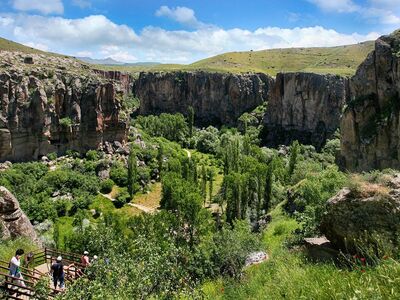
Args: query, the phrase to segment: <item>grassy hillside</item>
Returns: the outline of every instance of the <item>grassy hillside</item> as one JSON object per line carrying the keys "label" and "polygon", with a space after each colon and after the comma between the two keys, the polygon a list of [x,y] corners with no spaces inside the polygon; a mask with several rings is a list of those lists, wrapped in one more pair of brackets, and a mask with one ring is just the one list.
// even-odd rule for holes
{"label": "grassy hillside", "polygon": [[331,73],[343,75],[350,75],[354,74],[357,67],[365,58],[369,52],[373,50],[374,42],[359,43],[361,44],[324,48],[294,48],[244,52],[236,52],[228,53],[202,60],[191,65],[191,68],[193,68],[239,72],[263,72],[271,75],[275,75],[279,72],[298,71],[306,71],[318,73]]}
{"label": "grassy hillside", "polygon": [[169,64],[164,64],[146,67],[140,66],[97,66],[100,68],[110,70],[121,70],[130,72],[149,71],[173,71],[182,70],[191,71],[200,70],[216,72],[230,72],[234,73],[257,72],[265,73],[273,76],[280,72],[301,71],[319,73],[329,73],[348,76],[353,75],[359,65],[374,48],[374,42],[371,41],[353,45],[322,48],[299,48],[275,49],[258,51],[238,52],[227,53],[202,60],[189,65]]}
{"label": "grassy hillside", "polygon": [[8,51],[17,51],[27,53],[32,53],[44,54],[48,53],[31,47],[30,47],[11,41],[0,37],[0,52],[1,50]]}
{"label": "grassy hillside", "polygon": [[[110,70],[117,70],[134,73],[145,71],[177,71],[181,70],[192,71],[199,70],[217,72],[230,72],[234,73],[257,72],[265,73],[273,76],[280,72],[302,71],[320,73],[330,73],[342,75],[353,75],[357,67],[365,58],[369,52],[373,50],[374,42],[371,41],[353,45],[321,48],[298,48],[274,49],[258,51],[238,52],[231,52],[208,58],[188,65],[172,64],[162,64],[154,66],[120,66],[90,65],[97,69]],[[15,51],[19,51],[27,53],[48,53],[1,38],[0,39],[0,50]]]}

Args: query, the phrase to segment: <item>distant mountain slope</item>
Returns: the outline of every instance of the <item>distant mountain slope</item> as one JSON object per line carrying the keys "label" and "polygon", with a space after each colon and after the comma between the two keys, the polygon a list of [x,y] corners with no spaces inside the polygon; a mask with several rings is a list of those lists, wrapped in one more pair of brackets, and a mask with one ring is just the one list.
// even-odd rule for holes
{"label": "distant mountain slope", "polygon": [[0,52],[1,50],[8,51],[18,51],[26,53],[40,53],[44,54],[48,52],[46,52],[30,47],[5,39],[0,37]]}
{"label": "distant mountain slope", "polygon": [[88,57],[76,57],[77,59],[82,61],[88,63],[96,65],[100,65],[121,66],[134,66],[141,67],[141,66],[145,67],[149,67],[161,64],[157,62],[142,62],[130,63],[126,63],[119,61],[116,60],[110,57],[102,59],[95,59]]}
{"label": "distant mountain slope", "polygon": [[261,72],[274,75],[279,72],[302,71],[320,73],[331,73],[343,75],[350,75],[354,74],[356,69],[366,57],[368,53],[372,51],[374,47],[374,41],[370,41],[354,45],[320,48],[293,48],[243,52],[232,52],[205,59],[194,63],[190,65],[190,69],[214,70],[218,71],[239,72]]}
{"label": "distant mountain slope", "polygon": [[[343,75],[354,75],[357,68],[366,57],[368,53],[372,51],[374,47],[374,41],[365,42],[353,45],[319,48],[298,48],[274,49],[258,51],[236,52],[227,53],[208,58],[188,65],[172,64],[163,64],[148,62],[143,62],[127,64],[109,58],[102,60],[87,58],[79,58],[81,61],[92,64],[96,68],[107,70],[117,70],[135,73],[142,71],[195,71],[200,70],[214,72],[229,72],[234,73],[261,72],[274,76],[279,72],[293,72],[298,71],[319,73],[324,74],[329,73]],[[26,53],[39,53],[52,55],[56,54],[46,52],[4,39],[0,37],[0,50],[13,51],[18,51]]]}

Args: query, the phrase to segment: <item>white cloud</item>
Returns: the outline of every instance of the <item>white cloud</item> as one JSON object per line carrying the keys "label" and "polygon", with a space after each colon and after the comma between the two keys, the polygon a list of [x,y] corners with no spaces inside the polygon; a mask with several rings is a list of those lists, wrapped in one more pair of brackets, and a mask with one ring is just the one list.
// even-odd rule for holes
{"label": "white cloud", "polygon": [[323,10],[328,11],[333,11],[341,13],[348,13],[357,11],[360,8],[356,4],[351,1],[353,0],[307,0],[310,2],[316,5]]}
{"label": "white cloud", "polygon": [[138,41],[138,37],[132,29],[125,25],[117,25],[102,15],[94,15],[79,19],[67,19],[59,17],[50,17],[36,16],[18,15],[14,17],[14,23],[11,29],[12,33],[17,40],[30,40],[34,39],[41,43],[52,45],[56,45],[60,48],[84,48],[91,45],[105,45],[109,44],[128,45]]}
{"label": "white cloud", "polygon": [[376,22],[385,25],[393,25],[392,29],[400,25],[400,0],[369,0],[364,6],[358,5],[351,0],[307,0],[314,4],[323,10],[328,12],[347,13],[355,13],[359,14],[362,18]]}
{"label": "white cloud", "polygon": [[51,14],[63,14],[64,10],[64,8],[63,4],[61,0],[12,0],[12,4],[14,9],[21,11],[36,11],[46,15]]}
{"label": "white cloud", "polygon": [[81,8],[81,9],[90,8],[92,4],[91,5],[91,1],[87,0],[72,0],[72,4],[75,6],[77,6]]}
{"label": "white cloud", "polygon": [[332,46],[356,43],[377,38],[380,34],[374,33],[363,35],[355,33],[351,34],[345,34],[318,26],[301,28],[262,27],[252,31],[239,28],[227,29],[209,26],[203,26],[191,31],[187,30],[168,30],[157,27],[146,27],[140,32],[136,33],[129,26],[116,24],[102,15],[94,15],[79,19],[68,19],[57,17],[34,16],[13,14],[14,15],[0,15],[0,31],[4,37],[27,44],[36,45],[48,45],[50,51],[73,55],[84,53],[94,58],[112,57],[117,60],[128,62],[148,60],[173,63],[186,63],[229,51],[240,51],[290,47],[303,47]]}
{"label": "white cloud", "polygon": [[199,27],[203,25],[203,23],[199,22],[196,17],[195,14],[194,10],[191,9],[186,7],[181,7],[179,6],[175,8],[170,8],[167,6],[162,6],[156,11],[155,15],[159,17],[166,17],[175,21],[182,24],[193,27]]}
{"label": "white cloud", "polygon": [[28,42],[23,44],[25,45],[29,47],[30,47],[44,51],[48,51],[49,47],[48,46],[44,44],[31,42]]}

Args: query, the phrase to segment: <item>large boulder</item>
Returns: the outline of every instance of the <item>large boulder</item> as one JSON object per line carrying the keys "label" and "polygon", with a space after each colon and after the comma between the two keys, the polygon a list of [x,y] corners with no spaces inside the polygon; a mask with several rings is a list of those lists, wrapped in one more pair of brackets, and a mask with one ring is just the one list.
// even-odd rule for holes
{"label": "large boulder", "polygon": [[340,191],[327,202],[327,211],[323,217],[320,229],[336,248],[347,251],[357,251],[359,246],[365,243],[379,245],[384,245],[397,248],[400,235],[400,190],[399,177],[395,177],[389,185],[365,183],[358,189],[354,189],[345,188]]}
{"label": "large boulder", "polygon": [[5,237],[9,237],[13,238],[20,237],[26,237],[30,239],[39,244],[40,244],[37,236],[33,226],[28,218],[25,214],[20,208],[18,200],[15,197],[9,190],[4,187],[0,186],[0,222],[4,228],[3,235]]}

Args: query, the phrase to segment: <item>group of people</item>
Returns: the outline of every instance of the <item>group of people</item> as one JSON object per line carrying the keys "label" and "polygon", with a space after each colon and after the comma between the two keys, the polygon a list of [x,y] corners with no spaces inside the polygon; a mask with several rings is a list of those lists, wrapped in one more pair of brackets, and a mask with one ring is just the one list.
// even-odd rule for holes
{"label": "group of people", "polygon": [[[74,263],[67,266],[64,265],[62,256],[58,256],[55,262],[51,264],[50,273],[53,279],[54,287],[56,290],[59,285],[60,289],[64,289],[65,283],[65,272],[69,272],[70,268],[76,264]],[[24,253],[24,249],[18,249],[15,254],[12,258],[9,265],[9,275],[19,280],[15,282],[21,286],[25,287],[24,279],[22,275],[21,268],[21,259]],[[90,262],[89,251],[84,251],[83,255],[81,256],[80,261],[81,268],[77,269],[77,274],[80,276],[84,274],[84,269],[99,258],[95,255]]]}

